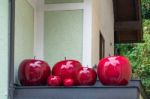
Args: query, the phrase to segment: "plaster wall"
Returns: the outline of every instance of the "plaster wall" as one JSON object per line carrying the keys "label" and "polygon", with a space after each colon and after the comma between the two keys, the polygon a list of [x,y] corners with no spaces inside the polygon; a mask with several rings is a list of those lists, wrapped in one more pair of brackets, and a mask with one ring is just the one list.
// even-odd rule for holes
{"label": "plaster wall", "polygon": [[17,72],[18,74],[18,69],[20,62],[24,60],[25,59],[34,58],[33,52],[34,42],[34,10],[32,6],[26,1],[28,0],[16,0],[15,15],[15,73],[14,71],[16,80],[17,83],[17,76],[18,78]]}
{"label": "plaster wall", "polygon": [[105,40],[105,56],[113,55],[114,53],[114,24],[113,6],[113,4],[112,0],[93,0],[92,3],[92,65],[94,65],[98,63],[99,59],[99,50],[102,50],[99,47],[100,40],[99,36],[100,38],[100,32],[101,32]]}
{"label": "plaster wall", "polygon": [[49,63],[51,67],[57,62],[61,60],[64,60],[64,56],[65,57],[69,59],[74,59],[78,60],[82,62],[82,47],[83,29],[83,10],[68,10],[64,11],[47,11],[45,12],[44,25],[44,60],[45,60]]}
{"label": "plaster wall", "polygon": [[64,3],[76,3],[83,2],[83,0],[45,0],[46,5],[47,4],[51,4]]}
{"label": "plaster wall", "polygon": [[8,67],[9,63],[8,65],[9,61],[8,63],[9,55],[8,57],[9,43],[8,45],[9,37],[9,0],[0,0],[0,76],[1,74],[0,81],[0,99],[7,99],[8,93],[8,69],[9,65]]}
{"label": "plaster wall", "polygon": [[[44,31],[45,29],[44,36],[44,52],[45,60],[50,63],[52,67],[58,60],[62,60],[64,57],[73,58],[81,61],[82,63],[83,31],[83,10],[68,10],[66,11],[49,11],[45,12],[45,24]],[[87,53],[87,54],[91,54],[92,52],[92,65],[94,65],[98,63],[99,59],[99,31],[100,33],[100,30],[104,37],[105,41],[105,56],[113,55],[114,53],[114,24],[113,9],[113,5],[112,0],[93,0],[92,3],[92,48],[91,46],[92,51],[91,53]],[[16,11],[15,36],[15,77],[17,77],[17,73],[19,64],[23,59],[29,58],[33,58],[34,36],[34,10],[32,6],[25,0],[16,0]],[[8,21],[9,17],[8,10],[9,4],[8,0],[0,0],[0,47],[0,66],[4,66],[0,70],[0,75],[4,75],[6,76],[2,76],[0,83],[0,98],[5,99],[7,99],[8,87],[8,51],[9,23]],[[79,0],[75,1],[75,0],[70,1],[66,0],[63,0],[61,3],[66,3],[69,2],[71,3],[76,2],[83,2],[83,0]],[[50,2],[48,0],[44,2],[50,3],[60,3],[55,0],[50,0]]]}

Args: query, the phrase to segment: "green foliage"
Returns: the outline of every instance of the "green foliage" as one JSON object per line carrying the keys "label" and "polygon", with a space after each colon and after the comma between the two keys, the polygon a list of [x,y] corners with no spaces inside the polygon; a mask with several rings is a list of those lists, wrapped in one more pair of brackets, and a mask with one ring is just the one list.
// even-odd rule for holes
{"label": "green foliage", "polygon": [[132,79],[141,79],[142,82],[148,95],[150,96],[150,0],[141,0],[142,6],[142,16],[144,20],[143,23],[143,27],[144,33],[143,37],[144,39],[144,43],[128,44],[120,44],[115,46],[118,50],[119,48],[119,54],[123,55],[129,58],[130,61],[133,69],[132,68],[133,73],[132,77],[134,78]]}
{"label": "green foliage", "polygon": [[141,0],[142,2],[142,17],[145,19],[150,19],[150,0]]}
{"label": "green foliage", "polygon": [[144,32],[144,43],[130,44],[124,44],[116,45],[116,47],[120,50],[120,54],[125,56],[128,57],[131,62],[133,70],[133,78],[137,79],[141,79],[143,84],[145,88],[147,93],[149,93],[150,96],[150,20],[144,20],[143,24]]}

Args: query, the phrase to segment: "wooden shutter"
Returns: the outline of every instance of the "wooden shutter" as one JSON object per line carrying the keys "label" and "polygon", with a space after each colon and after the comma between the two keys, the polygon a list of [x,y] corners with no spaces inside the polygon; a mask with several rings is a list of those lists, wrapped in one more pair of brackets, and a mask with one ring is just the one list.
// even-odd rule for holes
{"label": "wooden shutter", "polygon": [[139,0],[113,0],[114,6],[114,12],[115,24],[114,22],[115,28],[115,43],[132,43],[141,42],[143,38],[142,27],[141,9],[141,1]]}

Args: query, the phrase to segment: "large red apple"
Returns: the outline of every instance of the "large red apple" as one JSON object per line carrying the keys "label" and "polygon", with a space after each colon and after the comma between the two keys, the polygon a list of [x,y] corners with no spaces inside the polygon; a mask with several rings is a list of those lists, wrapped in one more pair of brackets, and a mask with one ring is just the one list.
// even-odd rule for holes
{"label": "large red apple", "polygon": [[64,60],[62,61],[61,61],[55,64],[52,71],[52,74],[57,76],[61,76],[62,80],[69,78],[73,79],[74,80],[76,75],[75,74],[76,69],[82,66],[80,62],[76,60]]}
{"label": "large red apple", "polygon": [[76,72],[76,80],[78,85],[94,85],[96,82],[97,75],[95,70],[91,68],[85,67],[80,67]]}
{"label": "large red apple", "polygon": [[129,81],[131,77],[131,66],[129,61],[126,57],[122,56],[110,56],[112,57],[108,57],[101,60],[100,61],[98,65],[98,66],[97,70],[99,79],[102,83],[102,84],[107,85],[124,85],[128,84]]}
{"label": "large red apple", "polygon": [[41,60],[29,59],[25,59],[27,60],[22,61],[19,67],[18,75],[20,82],[23,86],[35,86],[42,85],[46,85],[47,79],[50,74],[50,66],[48,65],[49,64]]}
{"label": "large red apple", "polygon": [[61,86],[62,84],[62,80],[60,76],[56,76],[50,75],[48,78],[47,82],[48,86]]}

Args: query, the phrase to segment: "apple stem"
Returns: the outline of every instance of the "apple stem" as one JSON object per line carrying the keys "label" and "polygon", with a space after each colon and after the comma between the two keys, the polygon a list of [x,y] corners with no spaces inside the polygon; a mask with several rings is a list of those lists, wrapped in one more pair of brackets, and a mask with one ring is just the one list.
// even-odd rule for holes
{"label": "apple stem", "polygon": [[93,67],[93,69],[96,69],[97,67],[96,63]]}
{"label": "apple stem", "polygon": [[63,58],[66,60],[66,57]]}
{"label": "apple stem", "polygon": [[36,56],[34,56],[34,59],[36,59]]}

